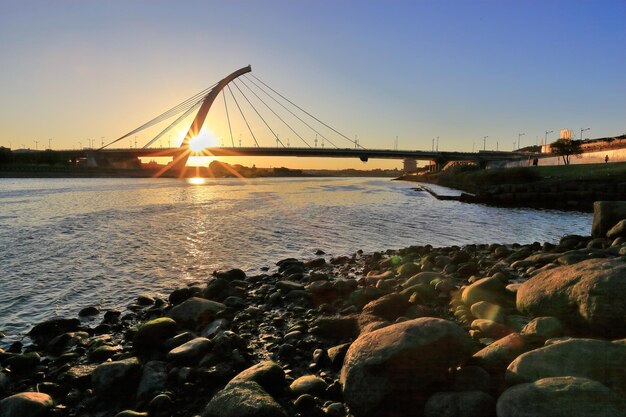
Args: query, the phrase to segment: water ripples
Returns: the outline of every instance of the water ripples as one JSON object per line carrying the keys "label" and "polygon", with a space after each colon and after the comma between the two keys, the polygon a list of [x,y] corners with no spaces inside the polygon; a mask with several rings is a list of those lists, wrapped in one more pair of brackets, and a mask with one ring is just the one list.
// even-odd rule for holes
{"label": "water ripples", "polygon": [[165,294],[174,288],[202,281],[215,270],[238,267],[253,273],[285,257],[312,258],[317,248],[333,255],[348,255],[360,249],[368,252],[428,243],[438,247],[472,243],[553,241],[566,233],[588,234],[591,218],[589,214],[523,209],[504,209],[436,200],[425,193],[412,190],[414,184],[378,179],[335,178],[331,179],[299,179],[209,180],[203,186],[192,186],[181,180],[161,179],[38,179],[0,180],[0,329],[9,335],[2,343],[6,344],[28,330],[33,323],[59,315],[74,315],[84,306],[95,305],[106,308],[123,306],[140,293]]}

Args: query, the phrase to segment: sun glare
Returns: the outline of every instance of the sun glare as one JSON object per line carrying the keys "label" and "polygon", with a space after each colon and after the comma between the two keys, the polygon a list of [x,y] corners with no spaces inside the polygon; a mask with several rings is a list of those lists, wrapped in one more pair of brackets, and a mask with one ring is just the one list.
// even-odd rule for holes
{"label": "sun glare", "polygon": [[186,179],[187,183],[191,185],[202,185],[206,184],[206,180],[205,178],[197,177],[192,177],[194,178],[190,178]]}
{"label": "sun glare", "polygon": [[197,153],[201,153],[207,148],[211,147],[216,146],[217,140],[215,136],[212,132],[208,131],[202,131],[199,135],[191,139],[189,143],[189,147],[191,151]]}

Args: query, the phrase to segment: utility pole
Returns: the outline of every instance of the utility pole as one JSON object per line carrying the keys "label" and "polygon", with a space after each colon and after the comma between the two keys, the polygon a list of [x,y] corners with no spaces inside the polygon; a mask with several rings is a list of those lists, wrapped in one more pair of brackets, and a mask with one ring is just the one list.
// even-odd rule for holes
{"label": "utility pole", "polygon": [[355,145],[355,149],[359,148],[358,147],[358,137],[355,133],[355,142],[354,140]]}
{"label": "utility pole", "polygon": [[35,140],[34,143],[35,141],[35,150],[38,150],[38,143],[40,142]]}
{"label": "utility pole", "polygon": [[547,135],[551,133],[553,133],[553,131],[545,131],[545,140],[544,142],[547,146]]}
{"label": "utility pole", "polygon": [[582,141],[583,139],[583,132],[586,131],[590,130],[590,128],[581,128],[580,140]]}
{"label": "utility pole", "polygon": [[486,140],[488,137],[489,136],[484,136],[483,139],[483,150],[486,151]]}
{"label": "utility pole", "polygon": [[315,147],[316,148],[317,148],[318,142],[318,136],[316,133],[314,141]]}
{"label": "utility pole", "polygon": [[438,153],[439,149],[439,136],[437,136],[436,145],[436,150]]}
{"label": "utility pole", "polygon": [[523,136],[526,134],[524,133],[518,133],[518,139],[517,143],[519,148],[521,149],[522,145],[521,147],[521,136]]}
{"label": "utility pole", "polygon": [[433,151],[434,153],[435,147],[435,138],[432,139],[431,151]]}
{"label": "utility pole", "polygon": [[324,147],[324,143],[325,145],[324,138],[325,137],[322,137],[321,146],[322,150]]}
{"label": "utility pole", "polygon": [[48,140],[49,144],[48,148],[49,150],[53,149],[51,147],[51,143],[52,139],[50,137]]}

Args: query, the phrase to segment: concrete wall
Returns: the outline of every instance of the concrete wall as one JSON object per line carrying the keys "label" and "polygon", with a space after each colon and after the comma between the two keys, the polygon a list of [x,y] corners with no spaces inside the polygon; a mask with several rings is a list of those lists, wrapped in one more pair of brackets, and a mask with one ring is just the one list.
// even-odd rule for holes
{"label": "concrete wall", "polygon": [[[615,149],[600,151],[585,153],[578,156],[570,156],[570,164],[581,164],[604,163],[604,159],[607,154],[609,157],[609,162],[626,162],[626,148],[622,149]],[[539,158],[539,166],[563,165],[562,157],[551,157]],[[531,160],[507,162],[504,166],[507,167],[532,166],[532,158]]]}

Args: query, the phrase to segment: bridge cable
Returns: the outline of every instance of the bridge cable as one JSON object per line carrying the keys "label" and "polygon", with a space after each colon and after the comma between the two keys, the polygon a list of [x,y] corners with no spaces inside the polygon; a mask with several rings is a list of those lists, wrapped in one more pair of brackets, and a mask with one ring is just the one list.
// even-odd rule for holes
{"label": "bridge cable", "polygon": [[258,141],[257,140],[240,106],[230,87],[230,85],[225,86],[227,87],[230,93],[238,108],[240,113],[246,124],[248,128],[257,147],[259,147]]}
{"label": "bridge cable", "polygon": [[305,110],[297,105],[265,83],[253,74],[250,75],[285,100],[309,116],[325,126],[341,136],[352,143],[363,149],[367,149],[361,145],[357,142],[349,138],[345,135],[335,129],[322,121]]}
{"label": "bridge cable", "polygon": [[320,132],[310,125],[305,121],[284,105],[271,95],[264,89],[247,76],[247,74],[243,75],[255,86],[282,107],[317,134],[336,148],[339,148],[334,143],[327,138]]}
{"label": "bridge cable", "polygon": [[276,139],[278,143],[279,143],[284,147],[282,148],[286,148],[286,147],[275,132],[274,132],[265,120],[243,92],[237,84],[235,79],[232,82],[243,96],[252,108],[254,109],[257,114],[272,133]]}
{"label": "bridge cable", "polygon": [[219,83],[216,83],[211,86],[178,104],[137,128],[133,130],[113,141],[108,143],[97,150],[101,150],[125,138],[141,131],[173,116],[196,105],[196,100],[201,97],[203,98]]}
{"label": "bridge cable", "polygon": [[172,129],[172,128],[183,120],[199,107],[203,103],[203,99],[197,102],[184,113],[162,131],[145,145],[143,147],[144,149],[148,147],[159,139],[165,134]]}
{"label": "bridge cable", "polygon": [[243,81],[243,79],[238,80],[251,91],[273,114],[282,122],[299,138],[310,148],[312,148],[312,146],[299,134],[284,120],[260,97]]}
{"label": "bridge cable", "polygon": [[230,134],[231,139],[232,147],[235,148],[233,136],[232,131],[229,114],[226,99],[226,95],[224,91],[222,89],[222,92],[225,108]]}

